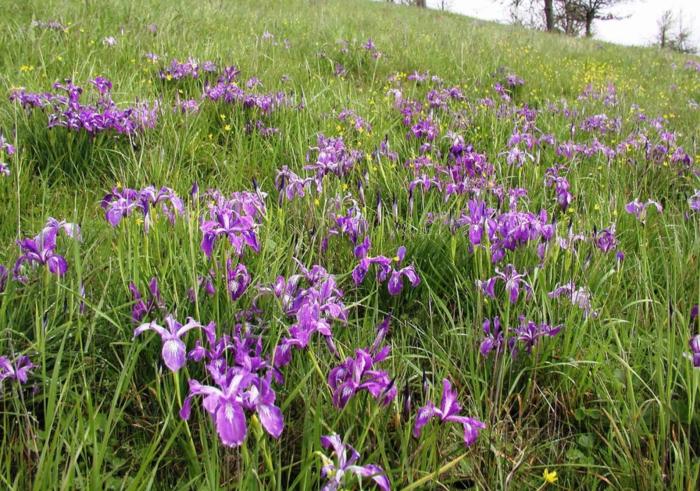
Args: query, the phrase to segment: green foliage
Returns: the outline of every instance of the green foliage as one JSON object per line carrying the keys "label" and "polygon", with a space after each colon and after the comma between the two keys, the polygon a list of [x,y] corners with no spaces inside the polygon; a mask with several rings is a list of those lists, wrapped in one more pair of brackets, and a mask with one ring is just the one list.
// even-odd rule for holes
{"label": "green foliage", "polygon": [[[700,486],[700,373],[687,358],[691,305],[699,303],[700,220],[686,217],[688,196],[700,183],[697,176],[631,159],[585,159],[568,174],[576,201],[558,225],[563,234],[569,221],[584,234],[616,222],[625,261],[619,265],[584,248],[577,254],[551,250],[546,268],[534,268],[534,298],[523,313],[540,321],[552,319],[566,325],[561,334],[534,351],[532,357],[485,359],[478,354],[482,319],[496,315],[513,325],[518,312],[511,305],[485,301],[474,285],[494,272],[487,249],[471,250],[466,235],[426,225],[428,213],[463,210],[466,197],[445,204],[439,195],[421,194],[409,212],[407,189],[409,174],[401,164],[362,162],[370,178],[366,215],[373,224],[375,196],[397,198],[398,216],[384,207],[388,218],[370,230],[376,249],[387,255],[404,243],[423,281],[420,287],[393,298],[371,280],[355,289],[349,276],[355,264],[348,241],[334,237],[325,257],[320,251],[331,199],[348,191],[340,181],[328,181],[321,196],[309,195],[279,207],[273,178],[281,165],[300,170],[318,132],[343,136],[352,147],[371,154],[386,135],[403,162],[415,153],[387,95],[389,74],[427,70],[462,88],[469,101],[493,95],[492,84],[509,71],[527,82],[515,94],[516,102],[538,108],[563,99],[592,113],[607,111],[600,103],[578,104],[577,97],[587,84],[617,86],[624,129],[633,129],[632,105],[669,120],[687,151],[697,159],[700,113],[688,101],[700,101],[700,75],[683,67],[685,57],[652,49],[623,48],[590,40],[572,40],[437,12],[353,0],[225,1],[143,0],[83,1],[31,0],[3,3],[0,30],[0,131],[17,146],[9,178],[0,178],[0,264],[12,265],[17,256],[16,239],[36,234],[49,215],[82,224],[83,243],[62,242],[71,268],[63,279],[39,274],[24,286],[11,282],[0,298],[0,353],[25,352],[39,365],[31,381],[37,392],[5,384],[0,396],[0,487],[15,489],[318,489],[320,481],[319,437],[337,430],[369,461],[382,466],[396,489],[538,488],[545,468],[556,470],[561,488],[696,489]],[[166,303],[176,316],[231,326],[238,311],[251,305],[253,293],[233,304],[220,284],[216,296],[188,303],[187,292],[210,266],[200,249],[196,214],[171,226],[160,216],[147,236],[134,218],[111,229],[98,202],[114,186],[169,186],[185,197],[194,182],[227,192],[250,189],[253,177],[269,195],[259,254],[245,257],[254,283],[268,284],[294,272],[293,256],[308,266],[319,261],[338,277],[352,311],[349,325],[335,329],[339,351],[345,356],[372,342],[375,327],[389,311],[394,314],[388,369],[401,389],[409,385],[415,408],[424,402],[423,373],[431,382],[430,399],[438,399],[442,377],[453,379],[466,413],[488,423],[477,444],[466,451],[457,427],[428,425],[420,441],[411,437],[412,419],[403,416],[400,397],[385,410],[363,393],[341,411],[333,407],[325,375],[336,362],[320,344],[294,357],[277,398],[287,424],[280,441],[251,432],[242,448],[221,447],[208,415],[196,409],[188,425],[177,416],[189,377],[203,376],[191,369],[174,376],[162,367],[158,339],[132,339],[130,280],[143,288],[152,276],[158,276]],[[162,113],[155,129],[131,140],[78,135],[61,128],[47,129],[44,114],[28,114],[5,98],[13,87],[45,92],[53,82],[69,77],[81,85],[98,75],[111,79],[118,102],[161,99]],[[210,104],[188,117],[170,110],[175,98],[197,97],[203,81],[176,84],[158,79],[160,64],[189,57],[240,67],[243,79],[257,75],[267,91],[286,91],[305,109],[284,108],[269,118],[281,134],[268,139],[243,130],[250,116],[238,107]],[[555,162],[554,151],[519,169],[507,167],[502,153],[513,127],[486,111],[475,111],[461,133],[496,165],[504,182],[530,189],[530,210],[552,205],[551,191],[543,188],[544,170]],[[545,294],[570,278],[590,287],[599,318],[585,318],[580,311]],[[645,225],[624,213],[624,204],[638,197],[663,201],[663,216],[651,211]],[[270,301],[265,346],[268,351],[287,331],[280,307]],[[373,124],[372,133],[356,132],[330,115],[350,107]],[[548,131],[563,139],[570,131],[566,118],[548,113]],[[65,32],[31,28],[32,19],[58,19],[68,26]],[[383,55],[375,60],[359,47],[371,36]],[[86,314],[80,314],[80,285],[86,289]],[[155,65],[143,57],[149,51],[162,56]],[[342,63],[348,74],[335,77],[335,63]],[[118,39],[114,48],[102,44],[107,35]],[[339,48],[343,38],[353,47],[346,55]],[[274,33],[274,42],[261,39],[264,31]],[[532,251],[521,256],[536,265]]]}

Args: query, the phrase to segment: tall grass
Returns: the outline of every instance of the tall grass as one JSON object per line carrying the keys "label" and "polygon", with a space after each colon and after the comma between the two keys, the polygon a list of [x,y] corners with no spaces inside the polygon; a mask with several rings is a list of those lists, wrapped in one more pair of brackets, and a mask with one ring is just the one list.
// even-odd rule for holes
{"label": "tall grass", "polygon": [[[655,49],[619,47],[590,40],[574,40],[432,12],[362,1],[201,1],[167,0],[79,2],[29,0],[4,4],[0,33],[0,92],[8,96],[12,87],[45,92],[54,81],[70,78],[82,85],[99,74],[113,80],[115,101],[162,100],[157,128],[132,138],[94,137],[46,127],[46,115],[26,112],[3,97],[0,103],[0,130],[19,150],[9,159],[12,175],[0,179],[0,264],[12,265],[18,254],[15,240],[37,234],[49,215],[82,224],[83,242],[59,240],[71,269],[59,279],[38,268],[27,285],[11,281],[0,297],[0,354],[28,353],[37,366],[27,386],[5,383],[0,390],[0,487],[11,489],[317,489],[322,484],[319,436],[339,432],[362,453],[362,461],[382,466],[395,489],[537,489],[545,469],[558,471],[558,488],[697,489],[700,484],[699,370],[684,355],[697,326],[690,322],[690,308],[700,302],[700,217],[688,213],[687,197],[700,185],[698,174],[647,162],[643,150],[609,162],[598,156],[580,160],[568,174],[575,200],[568,212],[558,214],[558,233],[565,236],[567,225],[586,235],[615,223],[625,259],[620,263],[586,243],[576,253],[553,247],[540,268],[533,248],[514,253],[507,261],[527,266],[534,293],[530,302],[510,306],[505,297],[485,299],[474,284],[494,274],[489,249],[471,248],[466,234],[428,223],[430,213],[460,214],[468,198],[416,193],[411,208],[407,191],[411,175],[402,162],[418,155],[387,95],[389,74],[426,70],[461,88],[474,107],[460,133],[496,166],[498,183],[529,189],[529,210],[555,210],[552,190],[544,187],[544,170],[558,160],[553,151],[518,169],[507,165],[503,154],[514,125],[475,101],[494,94],[492,85],[511,71],[525,79],[513,102],[544,110],[549,102],[563,103],[587,116],[603,112],[622,118],[623,136],[637,127],[634,104],[651,116],[664,116],[689,155],[698,157],[700,73],[684,68],[685,58]],[[322,264],[338,278],[351,313],[347,326],[335,326],[336,343],[343,357],[372,342],[375,326],[390,314],[392,355],[384,366],[394,377],[400,396],[385,409],[361,393],[342,410],[334,408],[325,376],[336,362],[319,341],[293,358],[277,397],[287,425],[280,441],[269,437],[253,421],[246,443],[234,450],[221,445],[209,416],[198,407],[187,424],[178,416],[188,379],[205,375],[193,364],[174,375],[163,366],[157,336],[132,339],[130,280],[143,289],[152,276],[158,277],[166,306],[173,314],[231,327],[239,311],[251,306],[253,292],[232,304],[220,279],[215,296],[188,301],[187,292],[211,266],[200,250],[199,204],[189,199],[190,214],[172,225],[158,215],[148,235],[133,217],[112,229],[98,203],[113,186],[169,186],[186,197],[194,183],[228,192],[253,189],[253,178],[267,194],[268,211],[260,229],[261,251],[245,258],[255,284],[269,284],[296,271],[295,258],[305,265]],[[265,120],[281,131],[270,139],[244,130],[252,114],[236,106],[210,103],[191,116],[169,110],[175,99],[199,96],[203,82],[168,83],[157,78],[161,64],[190,57],[240,66],[243,80],[257,75],[266,91],[283,90],[304,106],[283,108]],[[349,275],[356,263],[348,240],[334,236],[326,253],[320,252],[333,197],[358,190],[354,182],[366,172],[369,182],[363,207],[376,253],[391,255],[404,244],[423,282],[394,298],[372,279],[355,288]],[[279,204],[273,178],[283,164],[300,172],[318,133],[343,136],[347,144],[371,155],[386,135],[400,162],[366,159],[350,180],[326,180],[323,192]],[[559,336],[543,341],[530,356],[485,358],[479,354],[483,320],[498,315],[506,325],[517,325],[517,315],[565,325]],[[439,401],[442,378],[452,379],[466,413],[488,424],[475,445],[465,449],[458,427],[430,423],[419,440],[411,436],[415,410],[428,400]],[[570,280],[590,288],[598,317],[588,317],[564,300],[550,299],[546,293]],[[279,304],[264,303],[265,349],[269,352],[286,332],[288,322]],[[616,86],[620,103],[614,108],[576,98],[587,84]],[[624,204],[636,198],[662,201],[664,213],[650,212],[644,224],[624,212]],[[570,121],[558,113],[544,113],[538,124],[561,141],[570,135]],[[347,106],[372,123],[372,132],[355,132],[334,116]],[[69,27],[63,32],[30,27],[32,20],[58,19]],[[384,55],[375,60],[360,47],[370,36]],[[425,97],[425,85],[404,83],[406,97]],[[446,131],[458,118],[443,113],[436,118]],[[404,413],[404,393],[411,395],[413,413]],[[334,63],[342,63],[348,75],[334,77]],[[155,65],[143,57],[149,51],[162,56]],[[342,54],[338,41],[350,40],[350,52]],[[384,202],[381,222],[375,206],[378,195]],[[114,48],[102,43],[108,35],[118,39]]]}

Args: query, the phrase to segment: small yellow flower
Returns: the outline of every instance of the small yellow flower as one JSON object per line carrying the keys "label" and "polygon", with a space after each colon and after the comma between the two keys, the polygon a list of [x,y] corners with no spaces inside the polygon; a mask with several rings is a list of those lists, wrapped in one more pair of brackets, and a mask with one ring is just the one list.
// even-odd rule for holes
{"label": "small yellow flower", "polygon": [[551,472],[546,468],[543,473],[543,476],[545,483],[552,484],[554,484],[558,479],[557,472],[555,471],[551,471]]}
{"label": "small yellow flower", "polygon": [[224,130],[228,132],[231,131],[232,128],[230,124],[228,124],[224,126]]}
{"label": "small yellow flower", "polygon": [[25,73],[23,72],[28,72],[34,70],[34,67],[30,65],[21,65],[20,68],[20,72]]}
{"label": "small yellow flower", "polygon": [[317,198],[315,198],[314,201],[314,205],[318,207],[319,205],[320,207],[320,200]]}

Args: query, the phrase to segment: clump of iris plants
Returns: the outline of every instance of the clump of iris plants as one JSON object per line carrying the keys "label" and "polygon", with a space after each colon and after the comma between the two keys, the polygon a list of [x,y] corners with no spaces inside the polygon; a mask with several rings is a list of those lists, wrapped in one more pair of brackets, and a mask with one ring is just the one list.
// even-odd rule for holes
{"label": "clump of iris plants", "polygon": [[24,89],[13,90],[9,99],[16,102],[28,111],[39,110],[45,113],[48,119],[48,128],[63,127],[75,132],[84,132],[92,136],[106,132],[113,132],[117,134],[133,135],[154,127],[158,119],[159,103],[138,102],[124,109],[120,109],[111,96],[112,82],[105,78],[97,77],[90,82],[97,93],[96,101],[87,103],[82,100],[84,89],[69,80],[53,83],[52,91],[41,93],[28,92]]}
{"label": "clump of iris plants", "polygon": [[116,187],[102,199],[101,206],[105,211],[105,218],[112,227],[117,227],[124,218],[131,216],[135,211],[142,215],[145,233],[149,231],[153,221],[152,210],[160,210],[168,219],[172,225],[175,221],[176,216],[183,215],[185,210],[183,201],[173,190],[167,187],[156,188],[151,185],[141,190],[121,187]]}

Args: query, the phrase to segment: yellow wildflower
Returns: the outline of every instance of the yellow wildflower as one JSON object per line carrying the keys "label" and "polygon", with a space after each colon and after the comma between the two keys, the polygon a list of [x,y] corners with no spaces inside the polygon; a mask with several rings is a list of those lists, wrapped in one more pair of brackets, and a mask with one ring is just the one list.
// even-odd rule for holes
{"label": "yellow wildflower", "polygon": [[551,471],[551,472],[546,468],[543,473],[543,478],[546,484],[554,484],[558,479],[557,472],[555,471]]}

